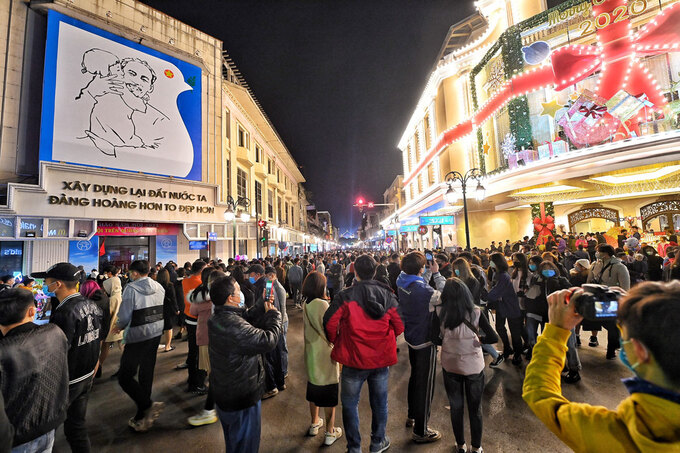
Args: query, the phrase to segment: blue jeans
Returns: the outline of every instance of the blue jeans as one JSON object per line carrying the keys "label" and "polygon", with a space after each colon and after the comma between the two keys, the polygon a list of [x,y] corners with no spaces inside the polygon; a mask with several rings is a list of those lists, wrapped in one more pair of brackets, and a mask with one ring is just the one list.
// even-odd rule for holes
{"label": "blue jeans", "polygon": [[364,381],[368,381],[369,397],[372,413],[371,436],[371,450],[377,450],[385,437],[385,431],[388,415],[388,383],[389,367],[368,370],[364,370],[343,366],[341,378],[341,396],[343,420],[348,446],[348,453],[361,453],[361,438],[359,428],[359,416],[358,407],[361,391]]}
{"label": "blue jeans", "polygon": [[37,438],[25,443],[19,445],[12,448],[11,453],[51,453],[52,451],[55,438],[55,431],[54,429]]}
{"label": "blue jeans", "polygon": [[489,344],[482,344],[482,350],[490,355],[494,361],[499,355],[499,354],[493,345]]}
{"label": "blue jeans", "polygon": [[225,440],[226,453],[257,453],[259,449],[261,430],[261,401],[258,401],[256,404],[245,409],[237,411],[225,411],[221,409],[216,405],[215,407],[222,426]]}
{"label": "blue jeans", "polygon": [[545,327],[545,321],[540,321],[530,315],[526,318],[526,331],[528,339],[529,347],[532,348],[537,343],[538,329],[540,326],[542,331]]}

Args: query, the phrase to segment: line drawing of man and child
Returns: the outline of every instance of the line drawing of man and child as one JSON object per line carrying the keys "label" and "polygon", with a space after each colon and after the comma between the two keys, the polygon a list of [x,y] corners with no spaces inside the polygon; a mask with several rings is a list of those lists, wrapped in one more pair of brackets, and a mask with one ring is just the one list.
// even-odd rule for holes
{"label": "line drawing of man and child", "polygon": [[125,58],[121,60],[111,52],[96,48],[84,51],[81,66],[81,72],[91,74],[92,78],[80,91],[75,99],[79,100],[86,96],[94,100],[89,117],[89,127],[84,131],[85,136],[76,138],[91,141],[103,154],[116,157],[118,151],[139,149],[144,150],[157,150],[165,136],[153,136],[163,128],[155,127],[170,121],[168,117],[149,103],[157,78],[155,72],[147,62],[138,58]]}

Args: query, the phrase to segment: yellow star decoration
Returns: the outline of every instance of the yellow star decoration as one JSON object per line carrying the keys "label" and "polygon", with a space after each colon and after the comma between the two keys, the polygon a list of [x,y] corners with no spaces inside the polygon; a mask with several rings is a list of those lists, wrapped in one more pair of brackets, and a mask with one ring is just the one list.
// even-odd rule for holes
{"label": "yellow star decoration", "polygon": [[488,143],[485,142],[483,145],[483,151],[485,155],[488,155],[488,153],[491,147],[490,147]]}
{"label": "yellow star decoration", "polygon": [[555,98],[549,102],[545,103],[541,103],[543,109],[541,113],[541,115],[549,115],[553,117],[554,118],[557,111],[558,111],[563,108],[564,108],[563,105],[559,104],[557,100],[557,98]]}
{"label": "yellow star decoration", "polygon": [[579,93],[575,91],[576,92],[572,92],[569,96],[570,100],[574,101],[574,102],[578,99],[579,95]]}

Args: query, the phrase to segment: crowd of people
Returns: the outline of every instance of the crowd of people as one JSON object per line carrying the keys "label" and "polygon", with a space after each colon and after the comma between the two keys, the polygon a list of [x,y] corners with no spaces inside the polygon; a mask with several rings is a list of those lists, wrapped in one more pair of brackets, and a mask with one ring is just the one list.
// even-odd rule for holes
{"label": "crowd of people", "polygon": [[[261,402],[285,391],[288,374],[287,299],[301,312],[304,326],[304,358],[310,414],[308,436],[324,433],[322,444],[330,446],[344,435],[349,453],[361,452],[359,396],[366,381],[372,413],[370,452],[385,452],[391,445],[387,432],[389,372],[398,359],[397,338],[404,334],[410,367],[405,422],[416,444],[439,441],[443,434],[429,425],[437,366],[441,366],[457,452],[483,452],[482,400],[486,369],[528,363],[523,395],[534,412],[567,444],[580,451],[593,450],[589,439],[597,432],[578,435],[564,428],[566,423],[586,429],[589,422],[607,424],[623,451],[645,450],[648,445],[678,447],[678,438],[680,414],[680,369],[675,362],[662,356],[678,338],[680,283],[658,283],[680,277],[677,238],[671,238],[661,251],[634,237],[634,230],[617,249],[593,235],[556,237],[540,247],[529,239],[472,250],[386,252],[338,251],[244,261],[203,259],[183,264],[134,261],[125,276],[112,264],[88,275],[70,263],[60,263],[30,277],[44,281],[38,293],[52,299],[48,325],[36,325],[35,289],[28,279],[19,287],[7,282],[0,289],[0,386],[7,420],[0,416],[1,452],[51,451],[55,430],[63,423],[65,436],[74,453],[92,451],[84,419],[92,382],[101,377],[110,349],[122,348],[121,362],[113,375],[137,407],[128,424],[135,433],[148,431],[164,409],[164,402],[151,400],[157,354],[174,350],[173,340],[187,339],[189,352],[176,369],[187,370],[186,391],[206,396],[203,409],[186,420],[193,427],[221,422],[227,452],[258,452],[260,443]],[[573,408],[561,394],[560,382],[572,384],[581,380],[581,331],[590,332],[589,346],[598,347],[597,331],[607,329],[606,359],[620,358],[638,376],[628,384],[633,402],[662,414],[669,425],[647,424],[645,433],[631,432],[636,415]],[[573,308],[584,284],[597,284],[632,292],[620,301],[618,319],[583,319]],[[464,431],[465,403],[469,419],[470,440]],[[342,428],[335,418],[338,402],[342,405]]]}

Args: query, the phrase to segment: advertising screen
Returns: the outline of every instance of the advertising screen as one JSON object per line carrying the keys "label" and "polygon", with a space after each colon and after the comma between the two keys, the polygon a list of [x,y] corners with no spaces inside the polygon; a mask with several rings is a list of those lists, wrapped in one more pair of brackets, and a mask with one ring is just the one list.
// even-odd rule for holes
{"label": "advertising screen", "polygon": [[48,14],[48,23],[43,90],[40,154],[41,161],[54,161],[176,177],[201,181],[201,68],[51,10]]}

